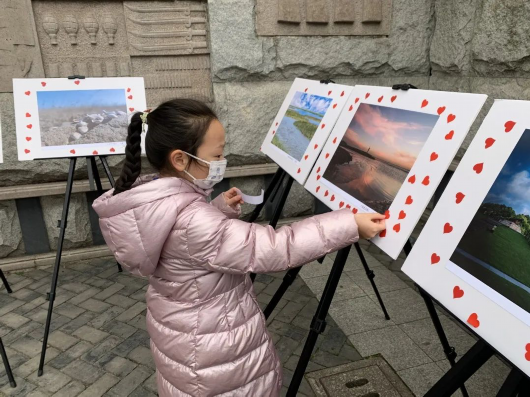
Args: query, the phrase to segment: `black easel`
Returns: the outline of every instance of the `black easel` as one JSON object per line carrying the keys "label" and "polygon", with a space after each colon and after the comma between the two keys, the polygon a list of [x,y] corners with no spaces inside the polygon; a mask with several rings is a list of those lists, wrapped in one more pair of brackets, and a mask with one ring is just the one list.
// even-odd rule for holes
{"label": "black easel", "polygon": [[[63,246],[64,238],[67,225],[67,219],[71,196],[74,177],[75,168],[77,157],[71,157],[70,162],[62,214],[61,219],[57,222],[60,229],[56,257],[50,291],[47,295],[47,299],[49,304],[41,353],[38,376],[42,376],[52,315],[58,278]],[[89,182],[92,191],[94,187],[102,194],[103,190],[95,158],[94,156],[86,157],[87,163]],[[114,180],[112,176],[105,156],[99,156],[101,162],[112,187],[114,187]],[[118,271],[122,271],[121,266],[117,263]]]}
{"label": "black easel", "polygon": [[[16,383],[14,379],[13,375],[8,359],[3,343],[1,337],[0,339],[0,354],[2,358],[4,364],[5,370],[9,380],[11,387],[16,387]],[[0,268],[0,277],[8,293],[12,293],[12,290],[2,270]]]}

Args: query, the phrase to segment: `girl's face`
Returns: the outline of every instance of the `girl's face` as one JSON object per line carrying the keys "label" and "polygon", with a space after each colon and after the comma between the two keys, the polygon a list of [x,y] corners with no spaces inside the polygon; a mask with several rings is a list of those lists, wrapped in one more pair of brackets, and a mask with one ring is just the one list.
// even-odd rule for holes
{"label": "girl's face", "polygon": [[[213,120],[210,125],[204,137],[203,142],[197,151],[196,157],[209,162],[224,159],[223,153],[225,145],[225,130],[221,123],[217,120]],[[192,158],[180,150],[175,150],[170,155],[170,160],[171,164],[177,171],[177,176],[192,182],[192,178],[182,171],[185,170],[198,179],[203,179],[207,177],[209,173],[209,165],[197,160],[192,160]],[[160,175],[163,176],[171,176],[169,175]]]}

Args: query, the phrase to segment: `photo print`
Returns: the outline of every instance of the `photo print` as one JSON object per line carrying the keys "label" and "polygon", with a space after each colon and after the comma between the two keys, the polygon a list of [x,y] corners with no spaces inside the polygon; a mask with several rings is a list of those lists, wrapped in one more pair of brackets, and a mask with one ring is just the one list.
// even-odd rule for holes
{"label": "photo print", "polygon": [[530,221],[530,160],[528,155],[530,148],[530,101],[496,100],[455,171],[414,245],[402,268],[409,277],[443,306],[527,375],[530,375]]}
{"label": "photo print", "polygon": [[326,84],[316,81],[296,78],[293,83],[276,116],[262,145],[261,150],[299,183],[304,184],[344,106],[353,88],[348,86],[330,83]]}
{"label": "photo print", "polygon": [[126,78],[48,79],[13,79],[18,157],[21,160],[52,158],[77,157],[97,155],[124,154],[128,123],[132,113],[146,110],[145,90],[143,78]]}
{"label": "photo print", "polygon": [[485,95],[419,90],[397,91],[387,87],[355,86],[304,187],[331,209],[351,209],[353,213],[361,212],[377,212],[385,215],[387,229],[371,241],[394,259],[398,257],[443,177],[486,99]]}

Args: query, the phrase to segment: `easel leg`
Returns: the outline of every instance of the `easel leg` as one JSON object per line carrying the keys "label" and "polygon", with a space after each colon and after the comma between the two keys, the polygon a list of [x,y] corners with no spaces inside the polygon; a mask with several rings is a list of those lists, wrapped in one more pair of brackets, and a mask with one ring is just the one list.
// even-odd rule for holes
{"label": "easel leg", "polygon": [[49,304],[41,354],[39,367],[38,376],[42,376],[48,338],[50,327],[54,301],[62,252],[65,233],[67,224],[67,220],[72,188],[76,162],[76,158],[71,158],[63,207],[62,216],[60,223],[60,231],[54,269],[52,279],[51,290],[48,296]]}
{"label": "easel leg", "polygon": [[328,279],[316,312],[310,327],[310,331],[305,343],[301,356],[299,360],[287,393],[287,397],[295,397],[298,391],[319,334],[324,331],[326,324],[325,320],[334,295],[339,282],[351,248],[351,245],[338,251],[330,275]]}
{"label": "easel leg", "polygon": [[271,314],[279,302],[286,291],[296,278],[298,274],[302,267],[298,267],[289,270],[285,275],[283,279],[282,283],[269,302],[265,308],[263,312],[266,319],[268,319]]}
{"label": "easel leg", "polygon": [[11,289],[9,284],[2,270],[0,268],[0,277],[8,293],[12,293],[12,289]]}
{"label": "easel leg", "polygon": [[[524,384],[527,379],[525,375],[517,368],[513,368],[506,379],[498,393],[496,397],[514,397],[518,395],[518,393],[523,393]],[[521,396],[527,395],[529,394],[521,394]]]}
{"label": "easel leg", "polygon": [[480,340],[431,388],[425,395],[424,397],[447,397],[451,396],[482,366],[493,356],[494,352],[484,341]]}
{"label": "easel leg", "polygon": [[374,280],[375,276],[374,272],[369,267],[363,253],[359,243],[354,243],[355,247],[364,269],[378,300],[386,320],[390,320],[390,317],[387,311]]}
{"label": "easel leg", "polygon": [[15,388],[17,386],[15,381],[13,375],[7,356],[1,337],[0,340],[0,352],[4,365],[11,387]]}
{"label": "easel leg", "polygon": [[252,214],[249,219],[250,223],[254,222],[259,216],[263,208],[268,201],[271,196],[274,189],[278,187],[281,183],[280,181],[282,180],[285,174],[284,170],[279,167],[274,175],[272,180],[264,193],[264,199],[262,203],[256,206]]}

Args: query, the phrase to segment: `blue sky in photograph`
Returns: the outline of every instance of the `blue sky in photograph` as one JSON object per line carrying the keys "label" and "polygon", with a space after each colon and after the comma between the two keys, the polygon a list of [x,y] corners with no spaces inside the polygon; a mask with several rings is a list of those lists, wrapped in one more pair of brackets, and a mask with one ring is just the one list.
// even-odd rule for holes
{"label": "blue sky in photograph", "polygon": [[126,97],[124,89],[100,89],[96,90],[80,90],[58,91],[37,91],[38,109],[80,107],[109,107],[113,106],[118,107],[126,107]]}
{"label": "blue sky in photograph", "polygon": [[530,215],[530,128],[523,133],[518,143],[489,192],[485,200],[486,203],[497,203],[512,207],[517,214],[521,214]]}
{"label": "blue sky in photograph", "polygon": [[300,92],[296,92],[290,105],[307,110],[312,112],[317,113],[323,116],[329,107],[332,101],[332,99]]}

